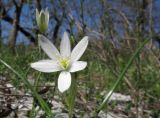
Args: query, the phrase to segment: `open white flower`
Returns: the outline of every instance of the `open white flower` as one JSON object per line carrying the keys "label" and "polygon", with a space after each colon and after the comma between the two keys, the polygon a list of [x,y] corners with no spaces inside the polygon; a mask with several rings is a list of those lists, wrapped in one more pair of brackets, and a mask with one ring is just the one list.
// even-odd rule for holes
{"label": "open white flower", "polygon": [[88,37],[86,36],[77,44],[71,52],[71,47],[69,38],[67,33],[65,31],[61,41],[60,48],[60,53],[57,49],[47,38],[42,35],[38,35],[40,45],[44,51],[51,59],[49,60],[41,60],[37,62],[31,64],[31,67],[39,71],[48,73],[51,72],[61,71],[61,72],[58,79],[58,88],[60,92],[63,92],[70,88],[71,82],[71,76],[70,72],[74,72],[82,70],[87,66],[87,62],[82,61],[78,61],[83,54],[87,47],[88,43]]}

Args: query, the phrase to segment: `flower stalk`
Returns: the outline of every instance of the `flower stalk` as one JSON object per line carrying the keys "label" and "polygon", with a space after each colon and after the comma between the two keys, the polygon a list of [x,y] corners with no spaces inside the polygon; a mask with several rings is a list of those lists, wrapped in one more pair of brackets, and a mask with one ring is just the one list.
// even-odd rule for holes
{"label": "flower stalk", "polygon": [[75,75],[74,79],[73,79],[71,84],[70,91],[68,99],[69,106],[68,111],[69,109],[69,118],[72,118],[74,109],[76,96],[77,90],[77,82],[78,76],[77,78],[77,73],[73,74]]}

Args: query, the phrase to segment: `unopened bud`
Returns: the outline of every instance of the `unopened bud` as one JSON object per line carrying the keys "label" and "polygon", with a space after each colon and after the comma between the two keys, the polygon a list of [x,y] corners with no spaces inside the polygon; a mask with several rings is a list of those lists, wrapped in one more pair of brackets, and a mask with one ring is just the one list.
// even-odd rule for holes
{"label": "unopened bud", "polygon": [[49,13],[47,7],[44,12],[44,10],[42,10],[39,12],[36,8],[36,18],[37,24],[41,33],[45,33],[46,32],[48,28],[49,18]]}

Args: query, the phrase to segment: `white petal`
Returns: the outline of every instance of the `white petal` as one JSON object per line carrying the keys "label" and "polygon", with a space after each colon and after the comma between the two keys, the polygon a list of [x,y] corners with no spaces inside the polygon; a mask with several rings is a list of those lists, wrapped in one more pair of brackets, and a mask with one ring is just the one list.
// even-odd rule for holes
{"label": "white petal", "polygon": [[52,60],[42,60],[31,64],[31,67],[39,71],[49,73],[50,72],[54,72],[62,70],[61,69],[61,68],[57,62]]}
{"label": "white petal", "polygon": [[73,62],[69,71],[72,72],[80,71],[81,70],[85,69],[86,65],[87,67],[87,62],[81,61],[76,61],[74,62]]}
{"label": "white petal", "polygon": [[36,10],[36,17],[37,23],[39,26],[39,12],[37,8]]}
{"label": "white petal", "polygon": [[86,35],[74,48],[71,54],[71,60],[72,62],[75,61],[79,60],[80,58],[83,54],[87,47],[88,43],[88,38]]}
{"label": "white petal", "polygon": [[45,10],[45,21],[47,26],[48,26],[49,20],[49,12],[47,7]]}
{"label": "white petal", "polygon": [[43,12],[44,15],[44,10],[42,9],[39,14],[41,16]]}
{"label": "white petal", "polygon": [[59,76],[58,81],[58,87],[59,91],[63,93],[65,90],[66,92],[67,88],[68,90],[71,84],[71,76],[70,72],[62,71]]}
{"label": "white petal", "polygon": [[64,32],[61,42],[60,47],[60,52],[63,57],[70,57],[71,51],[71,47],[69,37],[67,33],[68,32]]}
{"label": "white petal", "polygon": [[45,37],[42,35],[38,35],[38,37],[40,45],[46,54],[53,60],[57,60],[60,56],[60,54],[56,47],[50,42],[52,41],[50,41]]}

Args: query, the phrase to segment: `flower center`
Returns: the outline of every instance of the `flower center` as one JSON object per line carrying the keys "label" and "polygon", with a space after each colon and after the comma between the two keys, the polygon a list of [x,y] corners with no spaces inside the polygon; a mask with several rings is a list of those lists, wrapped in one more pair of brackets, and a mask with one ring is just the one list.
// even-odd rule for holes
{"label": "flower center", "polygon": [[67,58],[61,58],[59,62],[60,62],[60,66],[65,70],[69,68],[70,64],[70,60]]}

